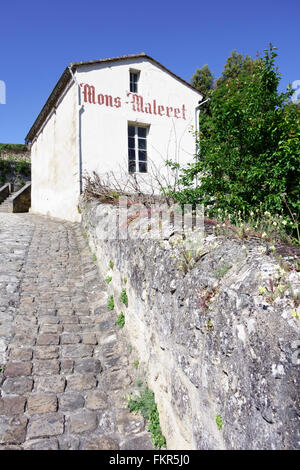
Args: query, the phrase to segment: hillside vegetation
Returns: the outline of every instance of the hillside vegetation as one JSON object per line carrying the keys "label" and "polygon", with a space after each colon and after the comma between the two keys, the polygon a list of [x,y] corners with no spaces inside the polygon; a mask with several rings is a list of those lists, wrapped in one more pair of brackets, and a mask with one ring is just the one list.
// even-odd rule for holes
{"label": "hillside vegetation", "polygon": [[30,153],[27,145],[21,144],[8,144],[0,143],[0,186],[4,185],[4,184],[9,182],[14,183],[15,189],[22,187],[25,183],[31,179],[31,172]]}

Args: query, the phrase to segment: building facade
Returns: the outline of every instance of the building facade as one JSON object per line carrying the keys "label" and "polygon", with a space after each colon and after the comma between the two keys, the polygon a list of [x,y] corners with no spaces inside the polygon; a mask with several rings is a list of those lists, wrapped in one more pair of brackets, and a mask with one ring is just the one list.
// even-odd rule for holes
{"label": "building facade", "polygon": [[143,53],[130,56],[87,62],[73,63],[65,70],[25,139],[31,143],[32,171],[32,186],[31,211],[72,221],[80,221],[80,215],[77,208],[79,196],[84,187],[84,175],[91,175],[94,171],[104,177],[110,173],[120,179],[134,176],[141,181],[141,185],[154,184],[158,174],[167,178],[166,159],[182,164],[192,161],[195,154],[195,126],[197,126],[197,108],[203,97],[200,92],[152,58]]}

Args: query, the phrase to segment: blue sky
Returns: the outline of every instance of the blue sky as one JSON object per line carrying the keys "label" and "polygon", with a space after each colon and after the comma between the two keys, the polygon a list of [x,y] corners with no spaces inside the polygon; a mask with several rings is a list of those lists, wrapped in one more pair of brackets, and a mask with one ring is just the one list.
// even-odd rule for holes
{"label": "blue sky", "polygon": [[149,1],[123,0],[108,1],[94,0],[45,0],[41,1],[31,0],[5,0],[0,3],[0,79],[6,82],[6,105],[0,104],[0,142],[13,143],[23,143],[26,135],[65,67],[73,61],[88,60],[144,52],[153,57],[188,82],[196,69],[207,63],[216,77],[220,75],[224,64],[233,49],[255,57],[257,51],[262,52],[271,41],[278,49],[279,57],[277,63],[282,74],[281,89],[295,80],[300,80],[300,0],[285,1],[281,0],[253,0],[249,2],[229,0],[201,1],[153,0]]}

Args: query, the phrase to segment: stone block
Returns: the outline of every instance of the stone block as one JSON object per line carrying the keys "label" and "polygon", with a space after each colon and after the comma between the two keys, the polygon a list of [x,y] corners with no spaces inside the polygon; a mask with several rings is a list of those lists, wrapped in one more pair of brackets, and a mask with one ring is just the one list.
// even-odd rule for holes
{"label": "stone block", "polygon": [[35,395],[30,395],[27,402],[27,413],[30,414],[37,414],[44,413],[53,412],[57,410],[57,398],[55,395],[37,394],[33,394]]}

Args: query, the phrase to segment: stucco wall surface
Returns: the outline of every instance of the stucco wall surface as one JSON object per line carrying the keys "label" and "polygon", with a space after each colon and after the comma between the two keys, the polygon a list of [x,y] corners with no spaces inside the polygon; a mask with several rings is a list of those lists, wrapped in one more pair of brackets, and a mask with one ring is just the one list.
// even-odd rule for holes
{"label": "stucco wall surface", "polygon": [[32,170],[32,201],[31,212],[43,214],[73,221],[79,221],[80,217],[77,208],[79,193],[79,182],[77,140],[77,121],[78,117],[77,104],[76,87],[72,86],[62,97],[55,110],[48,119],[38,137],[33,143],[31,148]]}
{"label": "stucco wall surface", "polygon": [[[161,171],[166,172],[165,162],[168,158],[183,164],[191,160],[195,153],[195,140],[193,132],[195,125],[195,109],[201,98],[199,94],[148,60],[141,59],[137,60],[120,61],[108,67],[104,64],[86,67],[80,67],[76,73],[76,78],[83,88],[86,83],[95,87],[95,104],[85,103],[82,120],[83,171],[90,173],[94,170],[101,174],[111,171],[118,172],[121,166],[127,170],[128,150],[128,139],[127,128],[128,122],[149,125],[149,130],[147,140],[148,159]],[[137,106],[132,106],[133,98],[129,93],[129,69],[137,70],[141,73],[138,83],[138,95],[142,96],[144,113]],[[120,98],[120,107],[106,105],[106,96],[111,96],[113,100]],[[98,95],[102,95],[105,103],[99,104]],[[158,115],[158,106],[163,106],[162,115]],[[146,112],[147,103],[150,104],[151,114]],[[165,113],[168,106],[170,118]],[[156,108],[156,114],[154,114],[154,99]],[[176,114],[174,118],[174,109],[179,110]],[[182,112],[183,104],[186,111]]]}
{"label": "stucco wall surface", "polygon": [[[142,222],[141,238],[134,237],[135,220],[130,224],[134,230],[127,240],[113,239],[112,230],[116,222],[116,210],[113,206],[81,201],[82,225],[87,234],[91,249],[96,255],[102,276],[111,276],[110,292],[114,297],[116,311],[125,315],[124,337],[137,352],[141,377],[155,393],[162,428],[169,449],[300,449],[299,424],[299,332],[299,319],[292,315],[295,309],[294,298],[300,287],[299,273],[293,269],[283,270],[273,255],[257,242],[245,242],[206,235],[199,261],[190,269],[183,269],[182,247],[172,232],[163,240],[151,240],[147,221]],[[260,288],[268,284],[271,278],[275,285],[292,286],[270,301]],[[128,295],[128,309],[119,299],[123,287]],[[109,261],[113,261],[113,269],[109,268]]]}
{"label": "stucco wall surface", "polygon": [[[80,186],[79,182],[80,176],[79,160],[81,159],[81,172],[83,176],[95,171],[102,176],[113,171],[120,180],[128,170],[128,124],[147,126],[147,143],[148,174],[136,174],[145,192],[151,185],[157,188],[154,175],[164,175],[171,182],[165,163],[167,159],[183,164],[193,159],[195,152],[195,108],[203,96],[149,60],[141,58],[133,60],[119,61],[115,63],[79,67],[75,74],[75,79],[81,86],[81,111],[78,105],[78,86],[71,81],[56,107],[49,116],[32,144],[31,154],[32,162],[32,212],[44,214],[73,221],[80,220],[77,208]],[[144,104],[137,105],[134,97],[129,91],[129,70],[139,70],[138,94]],[[94,88],[93,98],[85,89],[86,85]]]}

